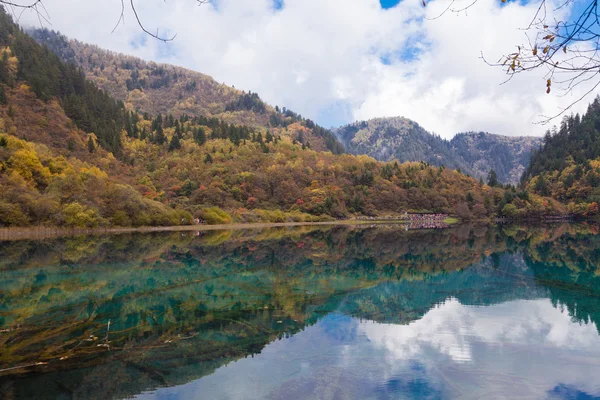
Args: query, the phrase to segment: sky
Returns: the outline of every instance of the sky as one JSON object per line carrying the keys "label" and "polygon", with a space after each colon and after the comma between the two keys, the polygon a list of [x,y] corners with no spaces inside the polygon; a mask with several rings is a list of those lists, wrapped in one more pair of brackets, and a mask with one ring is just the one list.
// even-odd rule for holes
{"label": "sky", "polygon": [[[537,124],[544,115],[554,115],[589,89],[584,85],[563,98],[555,91],[546,95],[544,70],[521,74],[506,84],[506,71],[486,65],[481,56],[493,62],[527,41],[523,28],[527,27],[538,6],[538,2],[511,2],[503,4],[498,0],[479,0],[465,12],[445,14],[435,19],[448,5],[450,0],[433,0],[424,8],[419,0],[214,0],[210,3],[199,5],[196,0],[149,0],[137,2],[140,17],[147,28],[165,35],[178,34],[172,42],[162,43],[142,33],[130,9],[126,9],[124,21],[112,32],[119,18],[121,0],[45,0],[49,23],[41,20],[41,25],[61,32],[70,37],[115,51],[135,55],[145,59],[176,64],[210,75],[220,82],[257,93],[268,103],[287,107],[327,127],[378,117],[403,116],[412,119],[428,130],[448,139],[458,132],[483,131],[513,136],[526,135],[542,135],[550,126]],[[34,12],[24,12],[19,19],[20,24],[41,26]],[[554,11],[549,6],[549,18],[568,18],[569,7]],[[581,113],[593,98],[589,96],[572,110]],[[472,0],[455,0],[456,7],[468,5]]]}

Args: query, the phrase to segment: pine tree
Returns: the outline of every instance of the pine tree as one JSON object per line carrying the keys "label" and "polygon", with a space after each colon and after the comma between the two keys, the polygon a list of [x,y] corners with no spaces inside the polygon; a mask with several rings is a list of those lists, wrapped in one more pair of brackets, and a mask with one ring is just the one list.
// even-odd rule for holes
{"label": "pine tree", "polygon": [[173,151],[181,148],[181,144],[178,136],[175,133],[172,138],[169,144],[169,151]]}
{"label": "pine tree", "polygon": [[201,146],[205,144],[206,142],[206,134],[204,128],[200,127],[199,127],[194,136],[194,138],[197,144]]}
{"label": "pine tree", "polygon": [[494,187],[498,186],[499,182],[497,178],[497,175],[494,169],[491,169],[488,175],[488,180],[487,184],[492,187]]}
{"label": "pine tree", "polygon": [[176,120],[175,123],[175,136],[178,136],[180,138],[182,137],[182,133],[180,125],[178,120]]}
{"label": "pine tree", "polygon": [[157,128],[154,140],[156,144],[161,145],[165,143],[166,143],[167,139],[163,131],[162,125],[159,125]]}
{"label": "pine tree", "polygon": [[88,145],[87,143],[88,149],[88,150],[90,153],[94,153],[96,150],[96,146],[92,137],[90,136],[88,140]]}
{"label": "pine tree", "polygon": [[208,152],[205,157],[204,163],[208,164],[213,162],[213,158],[212,157]]}
{"label": "pine tree", "polygon": [[7,104],[7,99],[5,91],[5,89],[4,85],[0,84],[0,104]]}

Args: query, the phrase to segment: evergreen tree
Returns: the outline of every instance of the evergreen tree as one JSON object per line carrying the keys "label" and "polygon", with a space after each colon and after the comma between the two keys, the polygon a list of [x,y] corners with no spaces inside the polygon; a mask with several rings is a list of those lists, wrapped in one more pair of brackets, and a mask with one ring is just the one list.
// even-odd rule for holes
{"label": "evergreen tree", "polygon": [[[47,47],[43,47],[16,25],[4,10],[0,10],[0,42],[3,47],[9,46],[12,53],[18,61],[18,68],[16,74],[16,79],[27,83],[38,98],[43,101],[57,99],[62,105],[66,115],[83,131],[95,133],[98,143],[118,156],[121,149],[121,131],[123,127],[124,108],[123,103],[113,99],[91,82],[86,80],[84,73],[73,64],[68,64],[64,62]],[[7,53],[4,51],[3,60],[0,64],[0,80],[5,83],[12,84],[6,79],[13,80],[10,76],[4,75]]]}
{"label": "evergreen tree", "polygon": [[175,130],[174,134],[180,138],[182,137],[182,131],[178,120],[176,120],[175,123]]}
{"label": "evergreen tree", "polygon": [[181,144],[178,135],[174,134],[171,139],[168,150],[171,151],[173,151],[181,148]]}
{"label": "evergreen tree", "polygon": [[90,136],[88,140],[88,145],[87,143],[88,149],[88,150],[90,153],[94,153],[96,150],[96,146],[92,137]]}
{"label": "evergreen tree", "polygon": [[547,184],[544,175],[539,175],[538,178],[534,187],[534,190],[539,194],[543,196],[548,196],[549,192]]}
{"label": "evergreen tree", "polygon": [[200,127],[199,127],[195,133],[194,136],[194,138],[197,144],[201,146],[205,144],[206,142],[206,134],[204,128]]}
{"label": "evergreen tree", "polygon": [[163,145],[167,140],[166,136],[164,134],[162,125],[159,125],[157,128],[154,138],[154,142],[159,145]]}
{"label": "evergreen tree", "polygon": [[7,104],[7,99],[5,91],[5,89],[4,85],[0,84],[0,104]]}
{"label": "evergreen tree", "polygon": [[497,176],[497,175],[494,169],[491,169],[488,175],[488,180],[487,184],[492,187],[494,187],[498,186],[499,182]]}
{"label": "evergreen tree", "polygon": [[212,157],[208,152],[205,157],[204,163],[208,164],[213,162],[213,158]]}

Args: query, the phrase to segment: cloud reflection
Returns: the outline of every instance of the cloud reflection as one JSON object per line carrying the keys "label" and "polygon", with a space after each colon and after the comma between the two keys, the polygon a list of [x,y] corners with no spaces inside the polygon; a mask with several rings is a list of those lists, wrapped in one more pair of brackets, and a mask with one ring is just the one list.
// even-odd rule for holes
{"label": "cloud reflection", "polygon": [[549,299],[511,301],[493,306],[479,307],[464,305],[453,297],[427,311],[423,318],[406,325],[384,324],[333,314],[326,317],[317,324],[290,338],[271,343],[260,355],[238,361],[218,370],[212,375],[179,387],[167,388],[139,396],[139,398],[212,398],[216,399],[307,398],[432,398],[561,398],[566,393],[580,393],[600,397],[600,337],[594,324],[574,322],[566,312],[553,306]]}

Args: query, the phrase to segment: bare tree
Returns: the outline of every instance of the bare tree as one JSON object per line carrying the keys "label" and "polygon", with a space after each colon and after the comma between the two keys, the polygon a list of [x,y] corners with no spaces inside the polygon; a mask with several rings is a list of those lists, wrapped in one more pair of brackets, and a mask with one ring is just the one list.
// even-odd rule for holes
{"label": "bare tree", "polygon": [[[545,90],[548,94],[555,89],[560,97],[571,94],[579,86],[590,85],[583,95],[579,96],[555,115],[543,116],[540,123],[545,124],[562,115],[597,89],[600,84],[600,31],[599,0],[588,0],[577,2],[578,7],[575,14],[571,13],[567,21],[558,20],[549,16],[550,6],[546,0],[541,0],[536,12],[528,26],[524,27],[525,43],[516,46],[516,51],[509,53],[496,62],[490,62],[482,52],[481,57],[488,65],[505,69],[509,81],[518,74],[541,69],[545,71]],[[452,0],[444,11],[433,19],[436,19],[449,12],[457,13],[464,12],[474,5],[478,0],[473,0],[463,7],[457,7],[457,0]],[[558,11],[575,5],[575,0],[566,0],[550,11]],[[508,0],[500,0],[503,4]]]}
{"label": "bare tree", "polygon": [[[114,32],[125,19],[125,11],[128,6],[133,13],[137,24],[143,32],[156,39],[164,42],[168,42],[174,40],[177,34],[170,36],[161,35],[158,29],[154,32],[150,31],[143,22],[139,14],[134,0],[129,0],[128,4],[126,4],[126,0],[121,0],[121,4],[119,17],[113,31]],[[14,0],[0,0],[0,5],[3,5],[7,7],[11,10],[20,10],[21,13],[27,10],[35,12],[40,20],[40,24],[42,19],[49,23],[49,14],[45,8],[42,0],[33,0],[18,2]],[[194,0],[199,5],[210,3],[210,0]]]}

